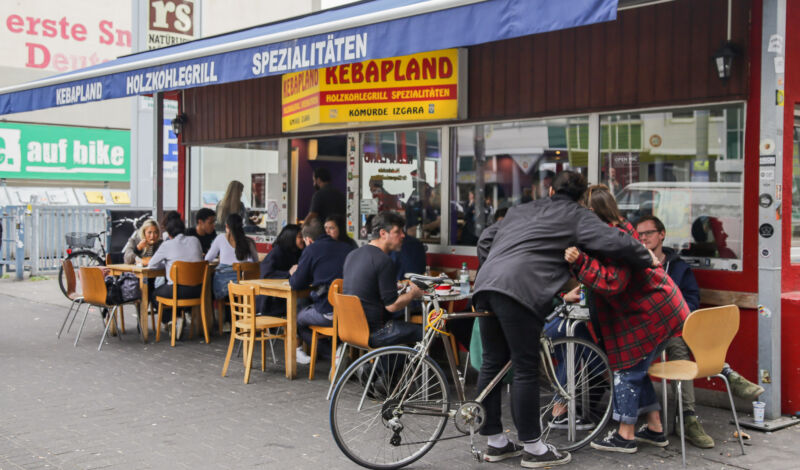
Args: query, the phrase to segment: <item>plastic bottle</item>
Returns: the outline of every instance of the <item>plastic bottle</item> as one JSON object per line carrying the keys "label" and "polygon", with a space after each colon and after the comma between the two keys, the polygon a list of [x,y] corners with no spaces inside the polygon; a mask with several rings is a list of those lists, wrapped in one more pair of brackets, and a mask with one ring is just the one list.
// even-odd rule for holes
{"label": "plastic bottle", "polygon": [[470,290],[470,286],[469,279],[470,277],[466,262],[464,262],[460,271],[459,274],[460,293],[465,296],[469,295]]}
{"label": "plastic bottle", "polygon": [[579,304],[582,308],[587,306],[586,295],[586,289],[585,285],[581,284],[579,292],[580,292]]}
{"label": "plastic bottle", "polygon": [[425,276],[431,276],[431,271],[430,266],[426,265],[425,270]]}

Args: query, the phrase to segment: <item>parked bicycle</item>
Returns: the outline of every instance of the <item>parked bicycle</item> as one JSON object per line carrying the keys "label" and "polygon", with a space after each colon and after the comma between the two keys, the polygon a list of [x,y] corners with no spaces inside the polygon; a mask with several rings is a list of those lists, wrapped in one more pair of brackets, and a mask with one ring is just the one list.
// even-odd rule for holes
{"label": "parked bicycle", "polygon": [[[402,346],[383,347],[369,352],[349,366],[337,383],[332,397],[329,416],[334,439],[344,454],[355,463],[371,469],[393,469],[405,466],[421,458],[440,440],[470,436],[471,454],[478,460],[484,459],[473,438],[484,423],[485,411],[481,401],[501,382],[513,365],[509,362],[474,400],[467,400],[464,388],[465,379],[455,366],[455,356],[448,340],[444,342],[447,361],[453,381],[449,385],[442,369],[428,354],[435,338],[449,335],[445,324],[450,320],[492,315],[488,312],[447,313],[439,306],[435,286],[452,283],[450,279],[413,275],[409,278],[431,297],[433,306],[427,314],[426,329],[422,341],[413,348]],[[573,337],[551,339],[543,335],[540,339],[543,374],[540,413],[543,439],[560,450],[572,451],[583,447],[601,432],[611,416],[612,376],[606,355],[598,346],[588,341]],[[563,303],[549,315],[548,320],[559,316],[566,320],[570,319],[572,307]],[[567,421],[553,419],[552,412],[555,405],[567,411]],[[451,419],[459,434],[442,437],[446,422]],[[450,386],[455,390],[455,399],[451,400]]]}
{"label": "parked bicycle", "polygon": [[[77,274],[80,267],[95,266],[105,265],[106,251],[102,236],[107,232],[103,231],[98,233],[75,232],[67,233],[65,236],[67,247],[67,259],[71,261]],[[60,287],[65,296],[67,295],[67,283],[62,265],[59,269],[58,279]],[[99,248],[95,247],[99,244]]]}

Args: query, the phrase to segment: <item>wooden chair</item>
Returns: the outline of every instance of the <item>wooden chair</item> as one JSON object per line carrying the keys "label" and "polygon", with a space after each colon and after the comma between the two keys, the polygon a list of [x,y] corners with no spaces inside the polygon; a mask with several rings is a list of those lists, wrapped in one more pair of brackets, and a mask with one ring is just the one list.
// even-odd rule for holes
{"label": "wooden chair", "polygon": [[84,297],[77,292],[77,286],[76,277],[73,264],[70,259],[66,259],[62,262],[62,266],[67,285],[67,296],[71,302],[70,307],[57,334],[57,338],[60,338],[64,328],[74,309],[74,314],[68,330],[69,331],[77,315],[80,308],[84,303]]}
{"label": "wooden chair", "polygon": [[[260,264],[253,262],[244,262],[240,263],[233,263],[232,267],[237,276],[237,283],[243,280],[256,279],[260,279]],[[223,333],[223,330],[225,314],[225,306],[229,306],[229,299],[225,298],[226,299],[217,299],[214,301],[215,305],[215,309],[218,313],[217,317],[218,331],[220,337]],[[274,358],[274,350],[273,352],[273,360]]]}
{"label": "wooden chair", "polygon": [[[112,324],[116,325],[117,317],[117,312],[121,311],[122,305],[112,305],[106,304],[107,292],[105,281],[102,268],[98,267],[80,267],[80,274],[84,303],[97,308],[108,308],[110,312],[105,321],[105,328],[98,347],[98,352],[101,349],[108,331]],[[87,307],[74,344],[77,345],[90,308]],[[127,303],[136,303],[137,301]],[[122,339],[120,333],[119,338]]]}
{"label": "wooden chair", "polygon": [[[170,271],[170,277],[173,283],[173,294],[171,298],[157,296],[158,308],[158,314],[156,334],[156,342],[160,341],[162,313],[165,305],[172,309],[171,346],[175,347],[177,313],[179,308],[192,307],[194,314],[195,308],[200,307],[205,340],[209,344],[209,333],[207,324],[206,305],[205,301],[208,291],[207,273],[208,267],[208,261],[193,262],[175,261],[172,265]],[[201,285],[201,294],[198,298],[182,299],[178,298],[178,285],[185,286],[194,286]]]}
{"label": "wooden chair", "polygon": [[[335,371],[337,340],[337,336],[336,332],[337,324],[336,309],[334,309],[332,326],[326,327],[327,326],[311,325],[310,328],[312,332],[311,349],[310,353],[311,361],[309,367],[309,381],[314,379],[318,339],[319,335],[330,337],[332,345],[331,360],[331,373],[328,378],[333,382],[333,371]],[[343,279],[336,279],[330,284],[328,293],[329,303],[332,296],[332,292],[341,293]]]}
{"label": "wooden chair", "polygon": [[255,288],[252,286],[236,284],[229,282],[229,295],[231,310],[231,334],[230,341],[222,371],[222,377],[225,377],[236,340],[242,341],[245,350],[244,359],[245,372],[244,377],[244,384],[249,383],[255,341],[261,341],[261,369],[265,371],[265,341],[275,338],[285,339],[285,333],[277,334],[270,333],[270,328],[286,327],[287,319],[268,316],[256,316],[255,295]]}
{"label": "wooden chair", "polygon": [[686,467],[683,410],[681,381],[715,377],[723,380],[728,393],[735,425],[738,433],[741,450],[744,456],[743,440],[728,380],[721,372],[723,368],[727,351],[738,330],[740,321],[739,308],[734,305],[723,306],[696,310],[688,316],[683,325],[683,338],[691,350],[695,360],[676,360],[653,364],[648,371],[651,376],[664,379],[677,381],[678,413],[680,424],[680,431],[683,466]]}
{"label": "wooden chair", "polygon": [[[348,346],[364,350],[370,350],[369,343],[370,332],[366,317],[360,299],[356,296],[341,294],[341,287],[335,288],[331,285],[328,295],[328,299],[334,309],[334,319],[339,340],[342,344],[342,350],[339,358],[335,361],[333,375],[326,399],[330,398],[340,367]],[[334,351],[333,357],[337,356]]]}

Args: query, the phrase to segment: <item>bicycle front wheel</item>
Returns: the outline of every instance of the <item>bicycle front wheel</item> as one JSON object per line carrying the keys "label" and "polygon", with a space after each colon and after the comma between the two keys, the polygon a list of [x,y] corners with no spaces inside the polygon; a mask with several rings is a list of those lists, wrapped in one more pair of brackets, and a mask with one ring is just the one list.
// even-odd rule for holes
{"label": "bicycle front wheel", "polygon": [[331,400],[330,413],[331,431],[338,446],[347,457],[359,465],[373,469],[397,469],[414,462],[430,450],[443,431],[449,416],[448,387],[443,372],[434,361],[411,348],[399,346],[392,346],[372,351],[353,363],[345,372],[337,384]]}
{"label": "bicycle front wheel", "polygon": [[[76,250],[66,257],[71,261],[75,274],[76,286],[73,287],[79,292],[81,291],[80,274],[79,268],[82,267],[106,265],[104,261],[99,255],[92,251],[88,250]],[[68,292],[68,288],[66,276],[63,265],[59,267],[59,272],[58,276],[59,284],[63,294],[67,296]]]}
{"label": "bicycle front wheel", "polygon": [[595,344],[582,338],[566,337],[552,340],[551,364],[557,381],[569,395],[569,398],[562,397],[551,382],[552,389],[541,395],[540,421],[543,439],[561,451],[574,451],[584,446],[600,434],[610,419],[613,393],[613,378],[606,354]]}

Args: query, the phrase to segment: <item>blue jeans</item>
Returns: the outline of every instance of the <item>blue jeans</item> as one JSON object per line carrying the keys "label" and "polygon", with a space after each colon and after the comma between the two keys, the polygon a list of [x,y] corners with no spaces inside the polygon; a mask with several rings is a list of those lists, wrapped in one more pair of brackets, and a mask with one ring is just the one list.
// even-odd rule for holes
{"label": "blue jeans", "polygon": [[394,320],[390,320],[380,329],[370,333],[369,340],[369,346],[373,348],[396,345],[413,345],[422,340],[422,326],[417,324],[408,323],[404,321]]}
{"label": "blue jeans", "polygon": [[661,409],[653,386],[647,372],[650,366],[663,348],[659,346],[643,359],[632,367],[621,370],[615,370],[613,374],[614,385],[613,414],[613,420],[625,424],[636,424],[639,415]]}
{"label": "blue jeans", "polygon": [[222,299],[228,297],[228,284],[230,281],[237,282],[237,276],[231,265],[220,264],[215,269],[213,278],[212,287],[213,295],[214,299]]}
{"label": "blue jeans", "polygon": [[[297,328],[299,336],[308,344],[311,345],[312,337],[311,325],[328,327],[332,325],[332,313],[328,313],[329,318],[324,314],[317,311],[314,304],[311,304],[297,312]],[[327,337],[320,340],[322,343],[326,343]],[[318,350],[328,350],[324,347],[318,347]]]}

